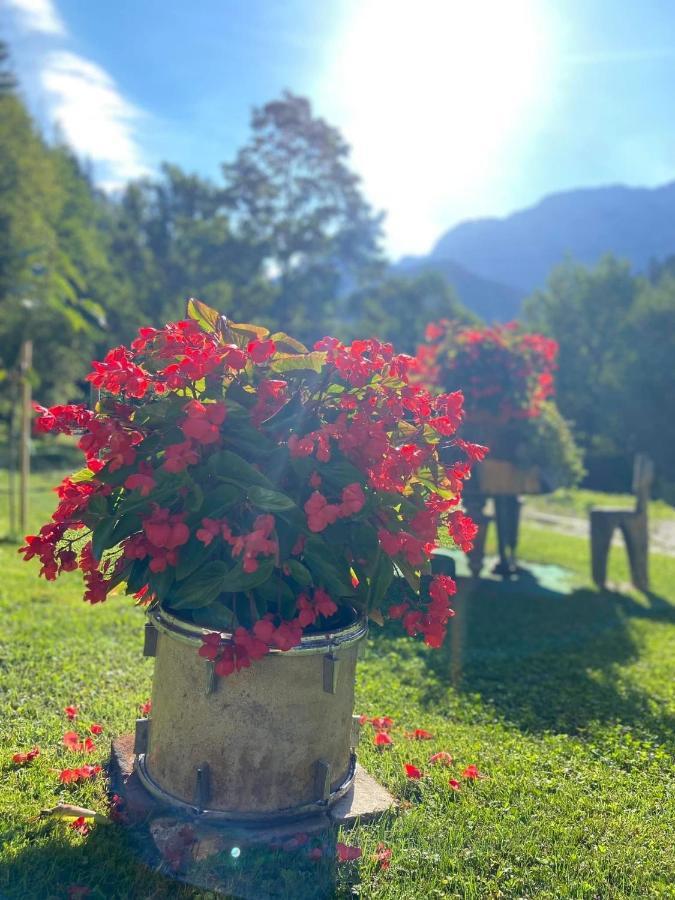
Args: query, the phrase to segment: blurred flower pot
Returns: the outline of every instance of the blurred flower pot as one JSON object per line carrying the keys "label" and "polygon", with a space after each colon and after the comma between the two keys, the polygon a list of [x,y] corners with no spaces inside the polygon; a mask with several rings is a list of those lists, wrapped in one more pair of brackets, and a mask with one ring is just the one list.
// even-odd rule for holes
{"label": "blurred flower pot", "polygon": [[477,482],[477,493],[488,496],[534,494],[542,493],[544,489],[538,467],[534,466],[527,469],[521,469],[511,462],[504,460],[488,458],[476,466],[475,475]]}

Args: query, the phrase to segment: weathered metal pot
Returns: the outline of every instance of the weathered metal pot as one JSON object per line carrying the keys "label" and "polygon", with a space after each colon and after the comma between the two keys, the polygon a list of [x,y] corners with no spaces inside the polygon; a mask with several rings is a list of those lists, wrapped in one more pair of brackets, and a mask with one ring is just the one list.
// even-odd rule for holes
{"label": "weathered metal pot", "polygon": [[173,806],[188,808],[209,818],[260,821],[295,818],[329,806],[350,789],[355,770],[353,715],[355,671],[359,644],[368,630],[362,619],[335,632],[304,635],[300,646],[284,653],[274,650],[249,668],[224,678],[214,676],[213,664],[197,655],[206,630],[155,607],[149,611],[151,653],[155,655],[151,718],[137,732],[137,769],[142,782],[151,793]]}

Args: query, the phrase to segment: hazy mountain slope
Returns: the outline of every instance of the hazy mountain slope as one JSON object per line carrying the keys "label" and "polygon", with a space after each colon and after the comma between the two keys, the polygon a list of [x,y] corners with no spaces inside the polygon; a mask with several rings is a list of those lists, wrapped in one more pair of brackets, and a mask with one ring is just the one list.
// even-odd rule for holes
{"label": "hazy mountain slope", "polygon": [[507,321],[517,316],[524,292],[512,287],[479,277],[451,260],[439,259],[431,257],[404,257],[394,266],[395,274],[412,276],[426,271],[439,272],[453,286],[461,303],[471,311],[487,321]]}
{"label": "hazy mountain slope", "polygon": [[[617,186],[573,190],[548,196],[535,206],[514,213],[502,219],[488,218],[464,222],[452,228],[439,239],[427,261],[451,260],[475,275],[508,286],[522,297],[544,283],[552,267],[568,255],[582,263],[593,264],[606,252],[630,260],[638,271],[645,269],[650,260],[669,256],[675,253],[675,182],[654,189]],[[461,300],[472,309],[471,300],[460,293]]]}

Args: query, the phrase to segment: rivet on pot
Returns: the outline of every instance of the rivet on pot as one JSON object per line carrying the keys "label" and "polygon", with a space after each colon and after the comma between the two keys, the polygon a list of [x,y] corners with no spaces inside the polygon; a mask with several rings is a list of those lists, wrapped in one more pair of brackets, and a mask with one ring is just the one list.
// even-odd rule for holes
{"label": "rivet on pot", "polygon": [[147,752],[150,720],[146,718],[140,718],[136,720],[134,747],[134,754],[143,754]]}
{"label": "rivet on pot", "polygon": [[205,693],[209,695],[215,692],[217,684],[217,679],[215,669],[215,662],[211,660],[206,660],[206,676]]}
{"label": "rivet on pot", "polygon": [[158,635],[158,631],[152,623],[146,623],[144,629],[144,640],[143,655],[146,657],[155,657],[156,655]]}
{"label": "rivet on pot", "polygon": [[208,763],[203,763],[196,769],[196,778],[194,803],[198,810],[202,811],[208,807],[210,796],[210,773]]}
{"label": "rivet on pot", "polygon": [[325,761],[320,759],[315,762],[315,789],[318,800],[326,800],[330,795],[331,785],[331,766]]}
{"label": "rivet on pot", "polygon": [[330,653],[323,657],[323,690],[328,693],[335,694],[337,689],[337,683],[339,663],[339,658]]}

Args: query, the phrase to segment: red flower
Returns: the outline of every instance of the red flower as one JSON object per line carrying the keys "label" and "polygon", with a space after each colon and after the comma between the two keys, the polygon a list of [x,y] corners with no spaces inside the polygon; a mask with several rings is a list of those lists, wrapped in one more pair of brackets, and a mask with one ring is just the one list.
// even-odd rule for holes
{"label": "red flower", "polygon": [[382,870],[386,870],[390,867],[390,863],[392,855],[392,850],[386,847],[384,843],[379,842],[376,851],[373,855],[373,860],[378,863]]}
{"label": "red flower", "polygon": [[82,747],[83,752],[90,752],[95,750],[95,744],[90,737],[86,737],[83,742]]}
{"label": "red flower", "polygon": [[226,406],[221,402],[204,404],[196,400],[190,400],[184,408],[188,416],[180,426],[186,437],[204,445],[215,443],[220,439],[220,427],[226,418]]}
{"label": "red flower", "polygon": [[441,751],[431,755],[429,759],[429,763],[450,767],[453,762],[453,757],[446,751]]}
{"label": "red flower", "polygon": [[476,765],[472,764],[467,766],[462,773],[462,777],[466,778],[470,780],[474,780],[485,777],[482,773],[478,771]]}
{"label": "red flower", "polygon": [[406,763],[404,767],[406,775],[409,779],[413,779],[415,780],[423,778],[423,772],[413,765]]}
{"label": "red flower", "polygon": [[152,708],[152,701],[149,699],[140,705],[139,709],[142,716],[146,717],[150,715]]}
{"label": "red flower", "polygon": [[456,791],[460,791],[461,787],[460,782],[453,778],[450,778],[448,783],[451,788]]}
{"label": "red flower", "polygon": [[336,846],[338,863],[346,862],[355,860],[361,857],[362,851],[360,847],[347,845],[339,841]]}
{"label": "red flower", "polygon": [[76,831],[83,836],[87,836],[90,832],[90,827],[86,820],[82,815],[69,824],[70,828]]}
{"label": "red flower", "polygon": [[78,713],[78,708],[75,706],[68,706],[63,709],[68,719],[70,720],[74,720]]}
{"label": "red flower", "polygon": [[386,732],[380,731],[374,735],[373,742],[376,747],[381,747],[390,745],[394,744],[392,738]]}
{"label": "red flower", "polygon": [[247,347],[247,351],[252,361],[257,364],[262,364],[274,354],[276,349],[275,341],[269,340],[251,340]]}
{"label": "red flower", "polygon": [[92,723],[90,726],[90,731],[92,734],[99,735],[103,732],[103,728],[100,724],[96,723]]}
{"label": "red flower", "polygon": [[222,637],[220,633],[216,632],[211,632],[202,636],[202,645],[199,650],[198,655],[203,658],[213,661],[217,658],[220,648]]}

